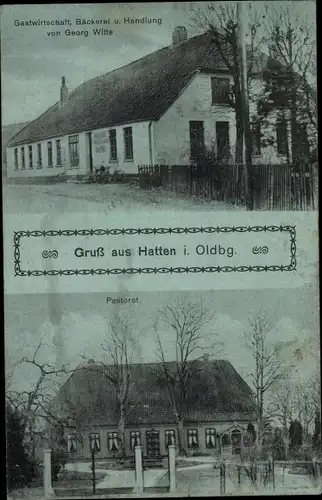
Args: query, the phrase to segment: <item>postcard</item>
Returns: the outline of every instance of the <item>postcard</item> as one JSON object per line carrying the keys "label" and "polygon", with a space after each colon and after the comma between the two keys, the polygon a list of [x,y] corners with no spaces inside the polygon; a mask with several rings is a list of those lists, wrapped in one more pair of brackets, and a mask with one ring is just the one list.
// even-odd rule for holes
{"label": "postcard", "polygon": [[1,9],[2,152],[5,348],[5,383],[7,495],[10,500],[269,495],[304,495],[321,493],[322,486],[318,248],[318,204],[316,12],[315,1],[295,1],[124,3],[3,5]]}

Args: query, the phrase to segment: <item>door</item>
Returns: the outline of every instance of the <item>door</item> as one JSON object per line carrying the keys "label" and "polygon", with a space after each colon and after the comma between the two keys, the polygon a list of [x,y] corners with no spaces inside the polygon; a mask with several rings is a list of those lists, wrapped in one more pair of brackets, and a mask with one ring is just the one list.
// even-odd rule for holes
{"label": "door", "polygon": [[205,144],[204,139],[204,121],[189,121],[190,147],[190,156],[192,160],[198,160],[204,152],[204,148]]}
{"label": "door", "polygon": [[89,170],[90,173],[94,172],[93,171],[93,166],[92,147],[92,134],[93,133],[89,132],[86,134],[87,142],[87,156],[88,154],[87,163]]}
{"label": "door", "polygon": [[147,452],[147,456],[151,458],[155,457],[155,458],[160,456],[160,436],[159,431],[155,430],[150,430],[146,432]]}
{"label": "door", "polygon": [[229,122],[216,122],[216,135],[217,151],[217,155],[219,159],[229,158],[230,154],[230,150],[229,127]]}
{"label": "door", "polygon": [[241,449],[242,441],[241,443],[242,437],[241,432],[237,430],[232,432],[231,436],[232,450],[232,454],[236,455],[241,453]]}

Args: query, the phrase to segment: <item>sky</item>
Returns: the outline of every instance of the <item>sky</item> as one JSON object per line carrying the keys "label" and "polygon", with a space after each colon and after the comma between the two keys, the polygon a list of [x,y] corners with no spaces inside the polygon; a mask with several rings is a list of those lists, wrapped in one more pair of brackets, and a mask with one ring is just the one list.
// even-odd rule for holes
{"label": "sky", "polygon": [[[208,292],[195,292],[190,294],[157,292],[131,294],[129,297],[138,299],[138,303],[127,305],[113,305],[106,303],[106,297],[118,297],[117,294],[90,293],[90,294],[9,295],[5,296],[5,327],[6,371],[9,375],[14,364],[24,356],[31,357],[40,339],[46,344],[39,353],[39,359],[59,365],[69,363],[69,369],[73,369],[84,361],[83,356],[98,360],[103,359],[101,346],[104,339],[109,339],[109,325],[115,314],[130,318],[133,331],[140,337],[134,358],[134,362],[148,362],[157,360],[157,351],[152,324],[159,315],[158,310],[167,304],[174,304],[179,297],[204,305],[211,313],[212,319],[207,328],[202,331],[204,338],[217,339],[221,347],[209,353],[212,358],[229,360],[238,372],[247,379],[253,360],[244,345],[244,334],[250,331],[249,320],[261,310],[269,317],[272,327],[269,337],[269,341],[280,346],[281,359],[288,365],[291,361],[292,351],[301,352],[297,364],[298,375],[303,379],[309,378],[319,362],[319,319],[318,292],[312,285],[295,289],[227,290]],[[22,365],[14,370],[13,385],[18,388],[29,386],[36,375],[29,365]],[[167,360],[174,359],[173,351],[174,347],[172,330],[159,321],[159,330]]]}
{"label": "sky", "polygon": [[[193,36],[198,32],[191,24],[190,17],[191,9],[202,8],[204,2],[180,2],[152,3],[92,4],[6,5],[1,7],[2,99],[2,123],[5,125],[33,120],[59,99],[61,77],[65,76],[69,89],[74,89],[84,81],[122,66],[170,44],[174,26],[183,25],[188,28],[188,36]],[[92,26],[86,27],[90,33],[88,37],[80,36],[64,36],[65,28],[73,30],[84,30],[84,26],[76,26],[76,18],[111,19],[113,35],[107,36],[95,36],[91,34]],[[15,22],[38,20],[70,19],[72,26],[61,26],[53,29],[62,31],[62,36],[47,36],[47,32],[53,30],[43,26],[15,26]],[[315,19],[315,2],[310,0],[303,2],[293,1],[295,11],[300,12],[301,16],[305,14],[311,19]],[[127,24],[113,25],[115,18],[122,21],[125,17],[138,18],[147,17],[161,20],[161,24]],[[267,4],[274,3],[275,9],[288,2],[258,2],[252,2],[261,13]]]}

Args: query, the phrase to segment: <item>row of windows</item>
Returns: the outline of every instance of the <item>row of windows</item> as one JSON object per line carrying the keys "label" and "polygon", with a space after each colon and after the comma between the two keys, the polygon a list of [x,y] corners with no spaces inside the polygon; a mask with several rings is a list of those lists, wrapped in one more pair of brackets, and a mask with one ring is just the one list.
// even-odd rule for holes
{"label": "row of windows", "polygon": [[[60,140],[55,140],[56,152],[56,166],[58,167],[62,165],[61,150],[61,144]],[[47,141],[48,167],[53,167],[53,150],[52,141]],[[34,165],[34,155],[33,146],[29,144],[28,149],[28,166],[31,170]],[[42,144],[38,143],[37,146],[37,168],[42,168],[43,164],[42,153]],[[20,149],[20,159],[21,169],[25,170],[26,168],[25,147],[23,145]],[[15,169],[18,170],[19,166],[19,153],[18,148],[14,148],[14,161]]]}
{"label": "row of windows", "polygon": [[[132,127],[123,127],[124,150],[124,160],[133,160],[134,156],[133,149],[133,138]],[[110,161],[117,161],[118,157],[118,153],[117,138],[116,129],[109,129],[109,157]]]}
{"label": "row of windows", "polygon": [[[190,152],[191,158],[197,158],[205,151],[204,126],[204,121],[189,121],[190,141]],[[230,154],[229,121],[223,122],[216,122],[216,136],[217,154],[218,158],[228,158]],[[276,124],[276,135],[277,153],[283,155],[287,154],[288,143],[287,124],[285,121],[278,121]],[[257,156],[261,155],[261,128],[259,123],[255,123],[251,125],[252,141],[252,154]]]}
{"label": "row of windows", "polygon": [[[199,444],[198,429],[187,429],[187,444],[189,449],[198,448]],[[119,448],[119,440],[117,432],[108,432],[107,437],[107,445],[110,452],[116,452]],[[205,442],[206,448],[216,448],[216,433],[215,429],[205,429]],[[96,452],[101,451],[101,442],[99,433],[91,433],[89,436],[91,450],[95,449]],[[131,450],[134,450],[135,446],[141,446],[141,435],[140,431],[132,431],[129,433],[130,441],[130,446]],[[165,430],[164,436],[166,449],[170,445],[176,445],[176,437],[174,429]],[[78,440],[76,434],[70,434],[67,439],[68,451],[70,453],[76,453]],[[147,431],[147,438],[150,431]]]}
{"label": "row of windows", "polygon": [[[68,137],[69,155],[70,167],[78,167],[80,159],[79,154],[79,135],[74,135]],[[123,129],[124,139],[124,160],[133,160],[133,140],[132,127],[126,127]],[[110,156],[110,161],[117,161],[118,156],[117,149],[116,129],[111,129],[109,132]],[[62,166],[61,149],[61,144],[60,140],[55,140],[56,148],[56,166]],[[53,148],[52,141],[48,141],[47,144],[48,168],[53,166]],[[43,165],[42,154],[42,144],[38,143],[37,146],[37,167],[41,169]],[[34,164],[33,155],[33,149],[32,145],[28,145],[28,164],[29,168],[33,168]],[[22,170],[26,169],[25,148],[24,146],[20,148],[20,156],[21,168]],[[14,159],[15,169],[18,170],[19,166],[19,153],[18,148],[15,148],[14,153]]]}

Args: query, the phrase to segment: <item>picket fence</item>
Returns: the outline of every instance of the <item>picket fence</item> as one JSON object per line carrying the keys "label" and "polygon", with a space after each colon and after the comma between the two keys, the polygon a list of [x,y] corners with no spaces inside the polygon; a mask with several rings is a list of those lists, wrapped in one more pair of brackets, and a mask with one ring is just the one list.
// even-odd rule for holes
{"label": "picket fence", "polygon": [[[138,165],[139,186],[143,188],[163,187],[179,194],[220,201],[238,206],[245,206],[245,169],[243,165],[230,164],[217,166],[201,172],[196,166],[178,165]],[[305,163],[297,165],[265,164],[253,165],[251,171],[253,206],[254,210],[317,210],[318,167],[316,163]]]}

